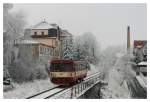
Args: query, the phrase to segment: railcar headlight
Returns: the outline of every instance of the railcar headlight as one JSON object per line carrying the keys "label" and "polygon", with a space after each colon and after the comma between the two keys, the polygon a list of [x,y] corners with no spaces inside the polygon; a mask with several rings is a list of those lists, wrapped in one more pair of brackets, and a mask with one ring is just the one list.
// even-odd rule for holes
{"label": "railcar headlight", "polygon": [[72,73],[70,73],[71,78],[72,77]]}
{"label": "railcar headlight", "polygon": [[73,77],[73,73],[70,73],[70,76]]}

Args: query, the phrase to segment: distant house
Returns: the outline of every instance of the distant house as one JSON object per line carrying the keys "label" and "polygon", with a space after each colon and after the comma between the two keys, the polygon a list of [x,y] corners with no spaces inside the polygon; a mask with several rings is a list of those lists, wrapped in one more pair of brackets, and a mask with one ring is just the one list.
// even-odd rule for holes
{"label": "distant house", "polygon": [[147,60],[147,41],[145,40],[135,40],[134,43],[134,47],[133,51],[134,57],[135,55],[137,59],[141,61],[146,60]]}

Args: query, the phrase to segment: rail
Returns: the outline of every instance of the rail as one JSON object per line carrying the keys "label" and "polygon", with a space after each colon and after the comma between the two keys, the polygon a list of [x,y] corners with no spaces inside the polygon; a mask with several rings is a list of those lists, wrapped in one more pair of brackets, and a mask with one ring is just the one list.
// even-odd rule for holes
{"label": "rail", "polygon": [[[25,99],[27,99],[40,98],[44,98],[48,97],[48,95],[43,97],[43,94],[47,93],[60,87],[61,86],[57,86],[52,88],[51,88],[38,93],[30,96]],[[55,93],[51,94],[52,95]]]}

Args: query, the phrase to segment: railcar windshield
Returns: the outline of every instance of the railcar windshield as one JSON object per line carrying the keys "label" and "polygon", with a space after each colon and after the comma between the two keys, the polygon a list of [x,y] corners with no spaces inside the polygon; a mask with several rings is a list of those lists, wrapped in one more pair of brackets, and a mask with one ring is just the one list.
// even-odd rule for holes
{"label": "railcar windshield", "polygon": [[73,67],[72,64],[66,63],[68,64],[64,63],[52,63],[50,67],[50,70],[53,71],[73,71]]}

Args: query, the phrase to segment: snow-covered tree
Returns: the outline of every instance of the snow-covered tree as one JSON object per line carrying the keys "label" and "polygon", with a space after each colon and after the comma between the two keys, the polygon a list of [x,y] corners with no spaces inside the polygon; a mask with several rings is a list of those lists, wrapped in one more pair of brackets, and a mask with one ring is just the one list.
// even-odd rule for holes
{"label": "snow-covered tree", "polygon": [[119,45],[117,46],[109,46],[101,52],[99,63],[99,70],[105,74],[107,78],[108,73],[112,68],[112,66],[114,66],[118,58],[117,59],[117,54],[125,53],[123,52],[127,49],[125,49],[126,47],[125,46],[121,46],[121,44],[119,47]]}
{"label": "snow-covered tree", "polygon": [[75,46],[74,44],[75,51],[79,53],[79,57],[86,59],[93,63],[96,63],[98,61],[98,57],[100,52],[100,47],[98,45],[96,37],[90,32],[88,32],[84,33],[84,34],[77,37],[76,36],[75,42]]}
{"label": "snow-covered tree", "polygon": [[11,75],[11,76],[17,74],[13,72],[17,72],[18,69],[16,69],[15,60],[16,62],[18,49],[14,47],[14,40],[18,38],[23,34],[23,30],[25,23],[24,17],[22,13],[20,12],[11,12],[12,7],[13,9],[13,4],[4,3],[3,6],[3,46],[4,50],[3,48],[4,56],[3,55],[4,63],[4,68],[8,69],[8,70]]}
{"label": "snow-covered tree", "polygon": [[20,34],[23,34],[23,29],[25,24],[24,17],[21,13],[13,13],[9,11],[13,8],[13,4],[4,4],[3,7],[3,23],[4,21],[3,25],[4,33],[3,32],[4,44],[4,64],[7,65],[11,64],[14,59],[16,52],[13,47],[14,40],[19,37],[20,37]]}
{"label": "snow-covered tree", "polygon": [[[4,20],[3,18],[4,24],[4,34],[3,32],[4,40],[4,59],[4,68],[8,69],[8,71],[10,74],[10,75],[15,82],[18,82],[31,81],[38,78],[46,78],[48,74],[46,72],[44,66],[45,68],[45,63],[41,61],[42,62],[38,62],[32,59],[32,55],[31,57],[28,53],[32,53],[27,50],[22,50],[22,45],[17,46],[14,46],[14,40],[15,40],[21,37],[22,38],[24,37],[24,39],[32,39],[25,35],[25,37],[24,34],[29,34],[30,32],[30,30],[25,30],[25,32],[24,33],[25,19],[24,12],[15,12],[10,10],[13,8],[13,4],[6,4],[6,2],[3,6],[4,14]],[[22,52],[26,53],[23,56]],[[48,60],[46,59],[45,59],[46,61]]]}

